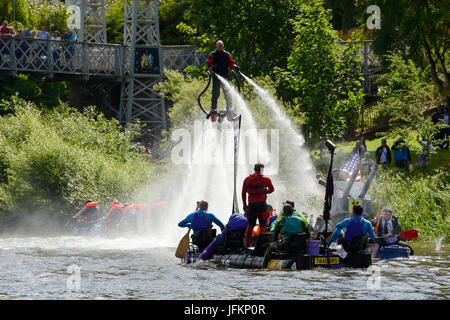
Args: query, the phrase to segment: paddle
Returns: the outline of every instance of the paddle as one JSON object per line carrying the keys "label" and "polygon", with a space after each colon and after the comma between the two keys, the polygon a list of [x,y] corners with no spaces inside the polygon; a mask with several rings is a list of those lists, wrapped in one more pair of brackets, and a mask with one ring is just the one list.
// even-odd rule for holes
{"label": "paddle", "polygon": [[191,230],[191,228],[189,228],[187,233],[183,237],[180,241],[178,246],[176,250],[175,256],[178,258],[183,259],[186,255],[189,248],[189,242],[190,242],[189,238],[189,234]]}
{"label": "paddle", "polygon": [[418,231],[414,229],[409,229],[411,230],[406,230],[400,233],[398,236],[403,239],[417,239],[418,237]]}

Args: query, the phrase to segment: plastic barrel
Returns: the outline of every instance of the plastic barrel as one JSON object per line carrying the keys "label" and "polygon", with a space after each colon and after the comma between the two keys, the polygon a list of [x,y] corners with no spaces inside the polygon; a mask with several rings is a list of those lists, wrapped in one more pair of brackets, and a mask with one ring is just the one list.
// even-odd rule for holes
{"label": "plastic barrel", "polygon": [[307,240],[306,247],[306,252],[308,255],[312,255],[316,256],[319,255],[319,249],[320,241],[318,240]]}

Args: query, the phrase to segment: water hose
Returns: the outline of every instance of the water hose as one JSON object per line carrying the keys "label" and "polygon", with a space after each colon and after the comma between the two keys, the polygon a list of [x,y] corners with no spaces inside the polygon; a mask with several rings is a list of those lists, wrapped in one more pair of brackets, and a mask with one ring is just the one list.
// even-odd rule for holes
{"label": "water hose", "polygon": [[[199,105],[201,109],[204,113],[205,114],[207,119],[209,119],[210,115],[203,107],[201,103],[201,98],[202,96],[206,91],[209,87],[211,82],[212,74],[214,73],[212,70],[208,69],[207,72],[209,76],[207,85],[199,95],[197,100]],[[240,95],[240,84],[238,76],[234,70],[231,70],[232,75],[233,75],[236,80],[238,91]]]}
{"label": "water hose", "polygon": [[205,114],[207,119],[210,117],[210,114],[206,112],[202,105],[201,104],[201,97],[206,91],[208,89],[211,82],[211,79],[212,75],[210,70],[207,70],[207,72],[209,76],[208,83],[207,85],[201,93],[199,94],[198,99],[198,103],[201,109]]}

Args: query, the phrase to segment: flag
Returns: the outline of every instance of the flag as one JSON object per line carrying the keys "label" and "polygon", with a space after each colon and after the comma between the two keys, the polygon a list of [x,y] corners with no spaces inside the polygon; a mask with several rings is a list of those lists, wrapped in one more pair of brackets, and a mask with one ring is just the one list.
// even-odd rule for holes
{"label": "flag", "polygon": [[[358,152],[355,152],[351,158],[340,167],[341,170],[345,170],[349,172],[347,179],[348,182],[350,180],[354,170],[355,170],[355,168],[359,162],[359,156]],[[358,173],[356,177],[355,182],[361,182],[361,174],[359,170],[358,169]]]}
{"label": "flag", "polygon": [[239,142],[241,123],[241,116],[239,115],[233,119],[234,135],[234,185],[233,202],[233,206],[232,213],[239,213],[237,198],[236,182],[237,176],[238,162],[239,146]]}

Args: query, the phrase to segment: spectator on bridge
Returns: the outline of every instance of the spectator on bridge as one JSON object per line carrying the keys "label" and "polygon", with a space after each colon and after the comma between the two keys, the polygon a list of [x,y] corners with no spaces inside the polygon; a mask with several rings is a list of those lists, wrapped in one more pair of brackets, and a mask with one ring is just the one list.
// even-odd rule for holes
{"label": "spectator on bridge", "polygon": [[381,142],[381,146],[377,148],[376,153],[376,161],[378,165],[384,165],[389,166],[391,162],[391,151],[389,147],[388,145],[387,147],[386,139],[382,139]]}
{"label": "spectator on bridge", "polygon": [[10,52],[9,47],[7,43],[9,39],[11,39],[13,35],[13,31],[12,28],[8,27],[8,22],[4,20],[0,28],[0,63],[1,63],[3,55],[9,56]]}
{"label": "spectator on bridge", "polygon": [[48,41],[46,40],[50,39],[50,35],[47,31],[47,26],[43,25],[41,31],[40,30],[37,34],[37,38],[41,40],[43,40],[38,42],[39,46],[38,45],[39,55],[42,58],[40,59],[46,60],[48,57],[48,49],[47,44],[48,46]]}
{"label": "spectator on bridge", "polygon": [[73,68],[73,58],[75,54],[75,46],[74,42],[76,42],[77,38],[74,32],[73,31],[69,29],[70,30],[65,30],[62,39],[64,42],[64,53],[66,61],[66,64],[70,64],[70,68]]}
{"label": "spectator on bridge", "polygon": [[54,31],[53,35],[50,40],[52,41],[51,46],[52,50],[52,55],[54,64],[60,66],[60,62],[61,52],[60,44],[56,42],[52,42],[55,41],[61,41],[61,38],[58,31]]}

